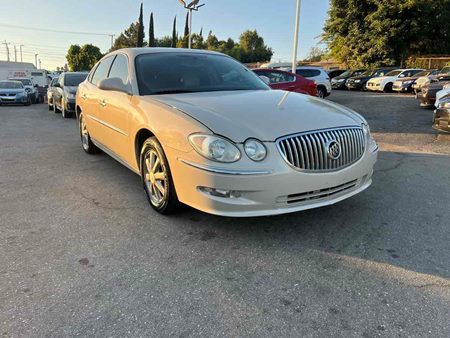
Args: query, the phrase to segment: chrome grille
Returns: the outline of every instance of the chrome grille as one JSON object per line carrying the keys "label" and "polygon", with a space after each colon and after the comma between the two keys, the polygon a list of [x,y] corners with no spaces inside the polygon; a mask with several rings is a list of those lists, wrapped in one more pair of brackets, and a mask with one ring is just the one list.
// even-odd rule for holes
{"label": "chrome grille", "polygon": [[[346,127],[315,131],[297,134],[284,137],[277,140],[277,146],[282,156],[287,163],[297,169],[304,171],[332,171],[341,169],[354,163],[360,159],[364,153],[365,149],[365,138],[364,133],[361,127]],[[337,141],[340,145],[341,151],[340,155],[337,159],[333,159],[328,153],[328,147],[333,141]]]}

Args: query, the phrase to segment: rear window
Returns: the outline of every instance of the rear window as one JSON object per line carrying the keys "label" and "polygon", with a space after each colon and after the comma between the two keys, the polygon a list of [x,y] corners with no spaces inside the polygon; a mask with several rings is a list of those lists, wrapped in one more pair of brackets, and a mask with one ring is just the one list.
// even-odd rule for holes
{"label": "rear window", "polygon": [[87,75],[88,74],[66,74],[64,80],[64,85],[67,86],[77,86],[86,79]]}
{"label": "rear window", "polygon": [[321,73],[321,71],[316,69],[297,69],[296,71],[297,75],[300,75],[306,78],[315,77],[319,76]]}

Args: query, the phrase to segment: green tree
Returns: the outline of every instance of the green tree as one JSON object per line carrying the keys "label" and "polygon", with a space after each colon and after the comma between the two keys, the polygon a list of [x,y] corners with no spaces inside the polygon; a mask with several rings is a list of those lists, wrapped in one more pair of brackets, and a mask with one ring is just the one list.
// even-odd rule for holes
{"label": "green tree", "polygon": [[177,38],[176,23],[176,16],[175,16],[173,24],[172,37],[172,41],[171,46],[172,48],[176,48],[178,37]]}
{"label": "green tree", "polygon": [[188,36],[189,34],[189,12],[187,12],[184,31],[184,36]]}
{"label": "green tree", "polygon": [[241,56],[241,61],[245,63],[261,62],[266,61],[270,61],[273,54],[272,49],[266,46],[263,38],[259,36],[256,30],[248,30],[241,34],[240,38]]}
{"label": "green tree", "polygon": [[215,51],[216,50],[218,49],[219,45],[219,41],[217,37],[210,31],[206,40],[206,49]]}
{"label": "green tree", "polygon": [[66,58],[68,62],[69,67],[71,71],[87,71],[91,69],[103,56],[99,48],[91,44],[86,44],[81,47],[78,45],[71,45],[68,50]]}
{"label": "green tree", "polygon": [[156,46],[155,39],[154,28],[154,24],[153,11],[150,16],[149,29],[149,47],[154,47]]}
{"label": "green tree", "polygon": [[122,33],[115,39],[114,44],[110,51],[119,50],[117,49],[136,47],[137,43],[138,33],[138,23],[132,23],[128,29],[127,29]]}
{"label": "green tree", "polygon": [[326,52],[322,49],[316,46],[311,48],[305,60],[302,61],[311,62],[316,62],[322,60],[322,59],[326,54]]}
{"label": "green tree", "polygon": [[448,0],[332,0],[328,18],[325,25],[323,39],[328,45],[331,56],[354,67],[403,64],[406,58],[412,55],[435,54],[450,54],[450,39],[444,37],[450,37],[450,26],[447,21],[450,16],[450,4]]}
{"label": "green tree", "polygon": [[156,46],[159,47],[172,47],[173,42],[173,38],[170,36],[164,36],[164,37],[157,39],[156,40]]}
{"label": "green tree", "polygon": [[140,13],[138,21],[138,30],[136,47],[143,47],[144,45],[144,33],[143,14],[143,3],[141,3],[140,9]]}

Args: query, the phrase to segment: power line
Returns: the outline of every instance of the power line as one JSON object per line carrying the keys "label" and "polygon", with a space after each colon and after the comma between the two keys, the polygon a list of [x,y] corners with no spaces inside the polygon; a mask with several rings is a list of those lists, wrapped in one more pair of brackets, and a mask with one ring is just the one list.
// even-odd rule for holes
{"label": "power line", "polygon": [[112,34],[102,33],[83,32],[75,31],[67,31],[48,29],[43,28],[29,27],[16,25],[4,24],[0,24],[1,27],[6,27],[11,28],[28,30],[39,31],[48,32],[59,33],[72,34],[83,35],[104,36],[112,36]]}

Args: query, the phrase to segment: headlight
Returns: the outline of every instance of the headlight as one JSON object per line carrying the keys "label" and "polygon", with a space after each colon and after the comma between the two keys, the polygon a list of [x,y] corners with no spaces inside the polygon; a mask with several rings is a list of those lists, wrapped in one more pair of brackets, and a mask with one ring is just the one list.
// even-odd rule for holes
{"label": "headlight", "polygon": [[368,145],[368,149],[372,152],[374,152],[378,150],[378,145],[374,139],[371,135],[370,129],[369,125],[365,124],[362,124],[362,128],[367,140]]}
{"label": "headlight", "polygon": [[442,100],[439,104],[439,107],[437,108],[450,108],[450,101],[446,101],[442,102]]}
{"label": "headlight", "polygon": [[263,160],[266,158],[267,152],[266,148],[263,143],[255,139],[248,139],[244,144],[244,148],[245,152],[250,159],[258,162]]}
{"label": "headlight", "polygon": [[360,83],[361,81],[362,80],[358,79],[353,82],[357,83]]}
{"label": "headlight", "polygon": [[235,162],[239,160],[241,156],[240,150],[234,144],[227,140],[221,137],[213,135],[194,134],[189,136],[189,140],[194,149],[201,155],[208,159],[215,161],[229,163]]}
{"label": "headlight", "polygon": [[408,85],[412,83],[413,82],[415,81],[407,81],[403,82],[404,85]]}
{"label": "headlight", "polygon": [[75,94],[72,93],[68,93],[67,96],[68,99],[75,99]]}
{"label": "headlight", "polygon": [[339,79],[338,82],[342,82],[346,81],[346,79]]}

